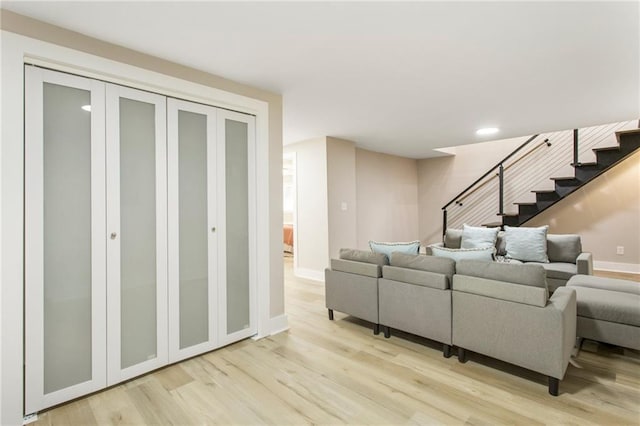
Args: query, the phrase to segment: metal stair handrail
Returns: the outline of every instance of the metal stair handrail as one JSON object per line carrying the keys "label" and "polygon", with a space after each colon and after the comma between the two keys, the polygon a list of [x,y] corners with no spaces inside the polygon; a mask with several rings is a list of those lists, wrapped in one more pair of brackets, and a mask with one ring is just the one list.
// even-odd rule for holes
{"label": "metal stair handrail", "polygon": [[498,169],[500,170],[500,175],[502,175],[503,169],[503,164],[528,145],[539,136],[539,134],[535,134],[528,139],[522,144],[508,155],[491,168],[479,178],[466,188],[454,197],[446,204],[441,208],[443,212],[443,235],[445,234],[447,226],[447,208],[476,185],[495,170]]}

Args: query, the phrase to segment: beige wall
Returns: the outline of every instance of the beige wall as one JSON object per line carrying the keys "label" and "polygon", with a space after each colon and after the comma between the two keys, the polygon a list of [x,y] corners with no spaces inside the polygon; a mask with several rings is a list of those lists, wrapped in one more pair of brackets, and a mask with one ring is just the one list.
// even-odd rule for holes
{"label": "beige wall", "polygon": [[368,241],[372,240],[381,241],[410,241],[420,239],[418,220],[418,169],[416,160],[368,151],[361,149],[356,149],[356,169],[357,215],[356,219],[357,235],[357,246],[361,249],[369,249]]}
{"label": "beige wall", "polygon": [[[640,268],[640,152],[637,153],[575,192],[565,199],[525,224],[525,226],[538,226],[549,224],[551,233],[573,233],[581,235],[583,250],[593,253],[596,269],[630,269],[617,264],[634,264]],[[616,255],[616,246],[624,246],[624,255]]]}
{"label": "beige wall", "polygon": [[327,137],[327,175],[328,203],[329,257],[334,258],[338,256],[340,248],[352,248],[357,246],[356,217],[357,213],[356,196],[356,150],[354,142]]}
{"label": "beige wall", "polygon": [[329,244],[328,240],[329,228],[327,202],[327,147],[326,138],[322,137],[284,146],[284,152],[294,152],[296,157],[296,216],[295,241],[296,245],[295,254],[295,272],[302,276],[309,277],[320,274],[329,265]]}
{"label": "beige wall", "polygon": [[119,62],[150,70],[211,87],[242,95],[267,102],[269,106],[269,148],[270,226],[270,309],[271,318],[284,313],[284,298],[282,252],[282,96],[245,85],[214,75],[106,42],[4,10],[3,9],[0,18],[0,29],[92,54]]}
{"label": "beige wall", "polygon": [[442,230],[442,207],[454,197],[527,139],[525,138],[515,138],[456,147],[447,149],[454,156],[425,159],[418,161],[419,234],[421,240],[426,244],[437,242],[441,240]]}

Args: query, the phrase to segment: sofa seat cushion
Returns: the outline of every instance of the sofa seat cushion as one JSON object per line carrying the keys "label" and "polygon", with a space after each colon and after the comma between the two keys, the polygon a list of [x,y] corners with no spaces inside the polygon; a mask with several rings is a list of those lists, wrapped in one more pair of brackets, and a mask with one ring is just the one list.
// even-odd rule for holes
{"label": "sofa seat cushion", "polygon": [[622,324],[632,325],[640,328],[640,295],[579,286],[570,286],[576,290],[577,302],[577,314],[582,317]]}
{"label": "sofa seat cushion", "polygon": [[632,281],[622,279],[608,278],[589,275],[576,275],[568,281],[567,286],[576,287],[586,287],[631,294],[640,295],[640,282]]}
{"label": "sofa seat cushion", "polygon": [[548,263],[526,262],[527,265],[541,265],[545,269],[547,278],[551,278],[565,280],[569,280],[573,276],[577,274],[577,265],[573,263],[569,263],[557,262]]}

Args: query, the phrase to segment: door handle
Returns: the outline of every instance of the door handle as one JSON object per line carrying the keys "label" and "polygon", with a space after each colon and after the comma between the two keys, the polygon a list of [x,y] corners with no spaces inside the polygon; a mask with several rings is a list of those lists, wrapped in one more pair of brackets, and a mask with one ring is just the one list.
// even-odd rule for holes
{"label": "door handle", "polygon": [[113,240],[115,240],[117,236],[118,235],[114,232],[113,231],[110,235],[110,238]]}

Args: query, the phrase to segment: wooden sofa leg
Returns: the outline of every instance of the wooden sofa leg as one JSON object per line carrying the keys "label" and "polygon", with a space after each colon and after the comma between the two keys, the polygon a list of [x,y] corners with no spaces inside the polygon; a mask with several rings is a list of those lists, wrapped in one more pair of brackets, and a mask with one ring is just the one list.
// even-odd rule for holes
{"label": "wooden sofa leg", "polygon": [[390,327],[386,326],[384,326],[384,336],[385,338],[389,338],[390,336]]}
{"label": "wooden sofa leg", "polygon": [[380,326],[379,324],[375,324],[374,327],[374,335],[379,335],[380,331]]}
{"label": "wooden sofa leg", "polygon": [[559,385],[560,379],[549,376],[548,379],[548,390],[550,395],[554,396],[558,396],[559,390]]}
{"label": "wooden sofa leg", "polygon": [[328,314],[329,320],[334,320],[334,316],[333,309],[328,309]]}
{"label": "wooden sofa leg", "polygon": [[466,363],[467,361],[467,351],[464,349],[459,347],[458,350],[458,361],[461,363]]}
{"label": "wooden sofa leg", "polygon": [[445,344],[443,344],[443,356],[446,358],[450,358],[452,355],[452,349],[451,345]]}

